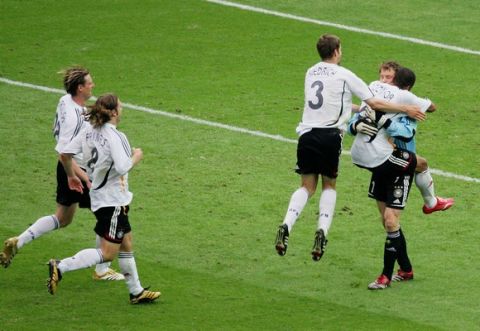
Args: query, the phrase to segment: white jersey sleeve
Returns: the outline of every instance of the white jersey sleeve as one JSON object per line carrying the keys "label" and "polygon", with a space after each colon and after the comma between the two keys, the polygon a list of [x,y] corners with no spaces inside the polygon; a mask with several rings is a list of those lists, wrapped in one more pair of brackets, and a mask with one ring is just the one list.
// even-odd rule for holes
{"label": "white jersey sleeve", "polygon": [[430,99],[426,98],[421,98],[417,96],[409,91],[403,90],[403,99],[399,101],[401,101],[406,104],[415,105],[419,106],[421,111],[425,113],[431,105],[432,103]]}
{"label": "white jersey sleeve", "polygon": [[84,135],[83,134],[79,134],[73,138],[70,142],[59,151],[59,153],[69,154],[78,155],[76,154],[81,154],[83,152],[82,147],[84,139]]}
{"label": "white jersey sleeve", "polygon": [[[75,103],[70,94],[65,94],[59,101],[57,108],[53,131],[53,134],[57,142],[55,149],[60,154],[64,148],[84,129],[85,120],[84,116],[85,112],[85,108]],[[81,154],[77,154],[75,157],[76,162],[82,167],[84,167]]]}
{"label": "white jersey sleeve", "polygon": [[113,140],[110,144],[111,154],[116,172],[122,175],[126,174],[132,168],[133,162],[131,158],[132,154],[131,148],[127,138],[122,132],[116,130],[112,130],[113,134],[112,135]]}

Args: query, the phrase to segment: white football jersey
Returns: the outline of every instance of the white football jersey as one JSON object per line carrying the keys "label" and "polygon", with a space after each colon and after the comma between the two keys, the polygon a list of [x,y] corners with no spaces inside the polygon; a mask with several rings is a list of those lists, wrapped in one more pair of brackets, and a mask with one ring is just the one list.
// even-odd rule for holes
{"label": "white football jersey", "polygon": [[[63,148],[69,144],[71,140],[81,132],[84,127],[86,108],[77,104],[69,93],[60,98],[57,108],[56,113],[53,130],[53,135],[57,142],[55,149],[59,154]],[[75,156],[76,161],[80,167],[85,168],[85,165],[81,154]]]}
{"label": "white football jersey", "polygon": [[[354,164],[369,168],[374,168],[384,163],[389,157],[393,151],[394,147],[390,137],[386,130],[381,128],[375,138],[371,141],[370,137],[361,133],[356,134],[351,150],[352,160]],[[418,105],[424,113],[429,108],[431,104],[430,100],[417,97],[412,93],[406,90],[402,90],[395,86],[377,81],[373,81],[369,87],[375,96],[388,102],[392,102],[400,104]],[[387,113],[384,115],[391,119],[398,116],[408,116],[403,113]],[[394,130],[393,126],[388,129]],[[401,134],[401,127],[398,133]],[[363,103],[361,107],[365,105]]]}
{"label": "white football jersey", "polygon": [[373,97],[373,93],[369,89],[366,83],[349,70],[338,65],[324,62],[320,62],[308,69],[305,78],[305,98],[303,115],[301,123],[297,126],[297,134],[302,134],[309,131],[313,128],[339,128],[343,130],[346,128],[346,122],[351,118],[352,100],[352,93],[362,100],[366,100]]}
{"label": "white football jersey", "polygon": [[103,207],[126,206],[132,201],[133,194],[129,192],[128,181],[128,171],[133,167],[132,152],[127,137],[122,132],[118,131],[113,124],[108,123],[99,128],[93,128],[89,123],[81,134],[76,136],[61,152],[71,154],[83,153],[87,172],[92,182],[92,186],[90,190],[91,206],[93,212]]}

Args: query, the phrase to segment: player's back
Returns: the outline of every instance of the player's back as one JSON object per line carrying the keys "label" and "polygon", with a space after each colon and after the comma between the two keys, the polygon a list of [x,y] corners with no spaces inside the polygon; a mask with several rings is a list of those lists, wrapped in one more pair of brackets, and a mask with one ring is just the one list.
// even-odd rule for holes
{"label": "player's back", "polygon": [[333,128],[346,129],[346,123],[351,116],[352,102],[352,93],[364,100],[374,97],[365,83],[351,71],[336,64],[321,61],[310,68],[306,71],[304,93],[305,97],[302,121],[297,128],[297,132],[301,134],[312,128]]}
{"label": "player's back", "polygon": [[116,129],[114,125],[108,123],[99,128],[94,128],[90,125],[86,130],[85,139],[82,148],[87,164],[87,169],[92,182],[92,187],[90,192],[92,207],[94,211],[102,207],[127,205],[132,200],[132,194],[128,189],[128,171],[132,166],[131,153],[131,149],[125,135]]}

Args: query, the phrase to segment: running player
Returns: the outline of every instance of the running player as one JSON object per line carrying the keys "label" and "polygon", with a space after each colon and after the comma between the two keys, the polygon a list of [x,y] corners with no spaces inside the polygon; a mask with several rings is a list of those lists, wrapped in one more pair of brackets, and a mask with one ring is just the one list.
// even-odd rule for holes
{"label": "running player", "polygon": [[70,189],[83,193],[84,185],[75,170],[73,156],[83,154],[83,160],[86,161],[87,171],[92,181],[90,193],[91,199],[91,208],[97,219],[95,230],[96,234],[102,238],[100,248],[93,248],[81,250],[73,256],[59,261],[53,259],[49,261],[49,278],[47,284],[48,290],[52,295],[56,292],[58,284],[62,277],[67,272],[90,267],[99,263],[112,260],[118,256],[120,269],[125,278],[130,294],[130,302],[134,304],[154,301],[160,296],[160,292],[154,292],[142,287],[140,283],[133,252],[132,235],[128,214],[133,195],[129,190],[128,183],[128,172],[142,160],[143,154],[142,150],[137,148],[132,150],[126,136],[117,129],[122,113],[122,106],[117,96],[109,93],[98,98],[88,113],[89,123],[84,132],[76,136],[61,152],[61,159],[65,167]]}
{"label": "running player", "polygon": [[[88,189],[90,185],[89,179],[84,170],[85,166],[80,155],[76,157],[73,163],[73,168],[78,177],[83,181],[84,190],[82,194],[69,189],[65,172],[60,160],[57,164],[56,174],[57,178],[57,208],[55,214],[42,217],[18,236],[7,239],[4,243],[3,251],[0,255],[0,264],[6,268],[10,265],[16,253],[25,245],[45,234],[67,226],[71,223],[78,206],[84,208],[90,208],[90,199]],[[92,77],[87,69],[80,67],[73,67],[66,70],[63,77],[63,84],[67,93],[59,99],[53,130],[53,134],[57,142],[55,149],[58,153],[77,135],[83,130],[85,121],[84,116],[86,102],[92,95],[92,90],[95,86]],[[97,265],[94,275],[94,279],[103,280],[124,280],[123,275],[109,268],[110,263]],[[99,237],[97,237],[97,246],[99,243]]]}

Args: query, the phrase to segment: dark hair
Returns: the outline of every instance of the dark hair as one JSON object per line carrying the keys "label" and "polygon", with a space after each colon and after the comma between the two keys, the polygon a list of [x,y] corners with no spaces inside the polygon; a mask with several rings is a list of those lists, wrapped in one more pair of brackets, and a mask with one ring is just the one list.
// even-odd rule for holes
{"label": "dark hair", "polygon": [[415,73],[411,70],[409,68],[401,67],[396,71],[396,72],[393,83],[398,87],[401,89],[410,89],[414,86],[416,79]]}
{"label": "dark hair", "polygon": [[381,70],[386,70],[391,69],[397,72],[398,70],[401,66],[398,62],[394,61],[385,61],[380,65],[379,72],[381,72]]}
{"label": "dark hair", "polygon": [[75,66],[67,69],[62,72],[64,76],[63,79],[63,84],[66,92],[75,97],[79,85],[85,85],[85,76],[89,75],[89,71],[84,68],[79,66]]}
{"label": "dark hair", "polygon": [[340,47],[340,40],[337,36],[330,34],[323,34],[319,39],[316,46],[319,54],[322,60],[332,58],[334,54],[334,51],[339,49]]}
{"label": "dark hair", "polygon": [[99,97],[96,101],[94,105],[88,107],[89,110],[87,114],[89,121],[93,127],[97,128],[102,126],[106,123],[109,122],[112,117],[112,112],[118,109],[119,100],[117,96],[113,94],[106,94]]}

